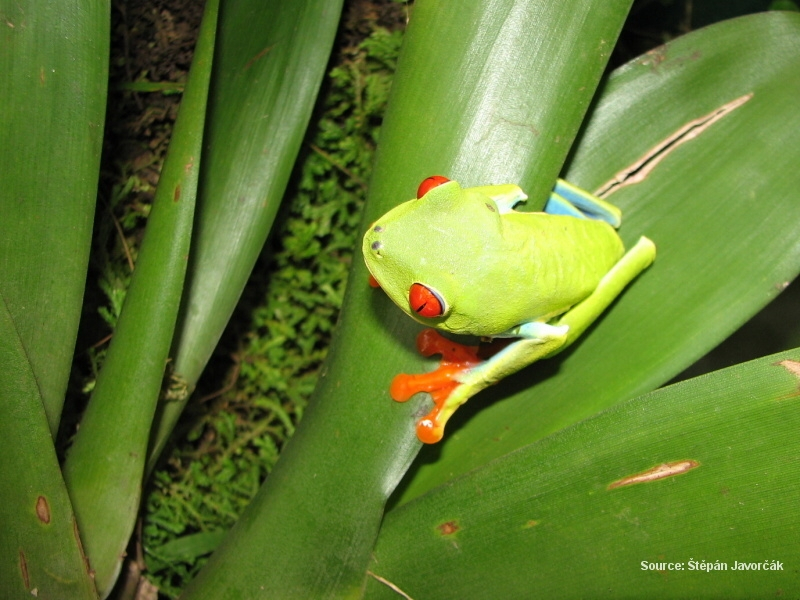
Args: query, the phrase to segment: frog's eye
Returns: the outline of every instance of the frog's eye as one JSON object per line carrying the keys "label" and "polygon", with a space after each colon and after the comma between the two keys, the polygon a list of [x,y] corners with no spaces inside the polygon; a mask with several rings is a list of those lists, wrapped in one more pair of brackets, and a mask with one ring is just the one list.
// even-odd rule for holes
{"label": "frog's eye", "polygon": [[445,303],[441,296],[435,291],[425,285],[418,283],[413,283],[409,291],[409,302],[413,311],[423,317],[430,318],[440,317],[444,315],[445,311]]}
{"label": "frog's eye", "polygon": [[432,189],[451,180],[443,176],[438,175],[434,175],[423,180],[419,186],[417,192],[417,199],[420,199]]}

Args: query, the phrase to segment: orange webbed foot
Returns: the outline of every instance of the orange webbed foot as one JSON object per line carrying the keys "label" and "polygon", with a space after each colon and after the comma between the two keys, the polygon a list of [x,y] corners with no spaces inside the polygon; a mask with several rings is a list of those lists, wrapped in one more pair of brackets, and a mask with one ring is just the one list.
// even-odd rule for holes
{"label": "orange webbed foot", "polygon": [[426,392],[431,395],[435,406],[431,411],[417,422],[416,431],[420,440],[425,443],[434,443],[441,440],[446,419],[442,420],[440,414],[452,391],[461,384],[456,378],[461,373],[483,361],[478,356],[478,346],[467,346],[447,339],[432,329],[426,329],[419,334],[417,340],[417,348],[423,356],[442,355],[442,359],[437,369],[429,373],[412,375],[400,374],[395,377],[390,388],[390,395],[396,401],[405,402],[418,392]]}

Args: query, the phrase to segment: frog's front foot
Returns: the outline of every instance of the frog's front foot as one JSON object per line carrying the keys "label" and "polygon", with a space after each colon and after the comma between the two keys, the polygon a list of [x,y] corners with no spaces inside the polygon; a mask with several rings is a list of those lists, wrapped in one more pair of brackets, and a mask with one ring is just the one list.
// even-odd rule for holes
{"label": "frog's front foot", "polygon": [[390,389],[391,398],[399,402],[405,402],[418,392],[426,392],[431,394],[435,407],[417,422],[416,429],[418,438],[425,443],[434,443],[441,440],[446,422],[453,413],[471,394],[465,396],[458,392],[465,387],[462,381],[464,374],[483,361],[478,356],[478,346],[467,346],[447,339],[432,329],[426,329],[419,334],[417,340],[417,348],[423,356],[442,355],[442,359],[437,369],[429,373],[413,375],[399,374],[393,380]]}

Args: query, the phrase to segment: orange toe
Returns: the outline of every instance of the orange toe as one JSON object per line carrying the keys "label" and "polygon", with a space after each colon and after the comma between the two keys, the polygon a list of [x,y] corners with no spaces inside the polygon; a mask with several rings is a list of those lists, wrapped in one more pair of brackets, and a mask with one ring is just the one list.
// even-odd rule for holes
{"label": "orange toe", "polygon": [[390,395],[396,401],[405,402],[418,392],[426,392],[431,395],[435,406],[427,415],[418,421],[416,428],[419,439],[425,443],[435,443],[441,440],[445,424],[440,422],[439,414],[453,390],[459,385],[458,375],[481,361],[477,355],[478,346],[468,346],[446,339],[433,329],[426,329],[417,337],[417,347],[424,356],[439,354],[443,356],[438,367],[432,372],[421,374],[399,374],[394,378],[390,387]]}

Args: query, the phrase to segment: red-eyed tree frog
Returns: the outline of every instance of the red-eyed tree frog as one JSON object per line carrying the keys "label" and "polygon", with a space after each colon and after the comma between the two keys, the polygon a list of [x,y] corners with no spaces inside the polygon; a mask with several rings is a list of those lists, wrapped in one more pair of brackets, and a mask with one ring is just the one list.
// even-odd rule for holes
{"label": "red-eyed tree frog", "polygon": [[512,184],[465,188],[439,175],[423,180],[415,199],[400,204],[373,224],[363,238],[363,255],[372,278],[404,312],[421,323],[448,332],[489,338],[512,338],[510,343],[488,359],[479,359],[476,346],[467,346],[448,340],[432,330],[422,331],[416,343],[423,355],[442,354],[442,363],[433,373],[396,376],[389,390],[394,400],[405,401],[418,392],[430,392],[436,406],[416,424],[418,439],[429,444],[441,440],[446,423],[456,409],[479,391],[534,362],[563,350],[587,329],[633,279],[655,261],[655,244],[644,236],[626,253],[616,230],[622,218],[618,208],[560,179],[542,212],[517,212],[513,207],[527,198],[521,188]]}

